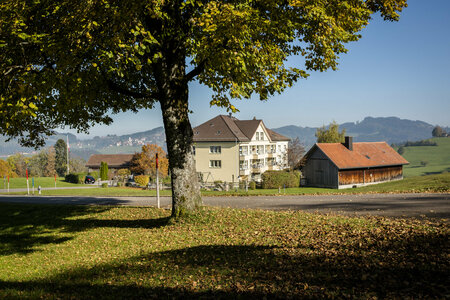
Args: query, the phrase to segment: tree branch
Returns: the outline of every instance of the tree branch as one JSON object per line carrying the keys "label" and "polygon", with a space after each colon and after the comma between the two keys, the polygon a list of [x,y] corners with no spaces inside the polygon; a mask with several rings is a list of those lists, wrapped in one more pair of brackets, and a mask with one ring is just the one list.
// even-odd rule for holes
{"label": "tree branch", "polygon": [[201,61],[199,65],[198,65],[192,70],[187,74],[186,74],[184,78],[187,81],[185,82],[189,82],[192,80],[197,76],[203,72],[206,64],[206,58],[205,60]]}

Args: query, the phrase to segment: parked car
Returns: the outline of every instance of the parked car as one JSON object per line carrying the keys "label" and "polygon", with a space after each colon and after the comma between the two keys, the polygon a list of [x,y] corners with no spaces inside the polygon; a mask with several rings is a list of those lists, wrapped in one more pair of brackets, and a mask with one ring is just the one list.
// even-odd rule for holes
{"label": "parked car", "polygon": [[93,176],[87,175],[85,178],[85,184],[94,184],[95,182],[95,180]]}

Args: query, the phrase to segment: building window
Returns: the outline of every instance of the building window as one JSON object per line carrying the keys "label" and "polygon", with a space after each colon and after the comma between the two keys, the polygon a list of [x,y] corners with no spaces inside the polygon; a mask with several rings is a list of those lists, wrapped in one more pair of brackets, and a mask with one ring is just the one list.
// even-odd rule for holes
{"label": "building window", "polygon": [[196,150],[195,146],[192,147],[193,155],[196,155]]}
{"label": "building window", "polygon": [[260,140],[264,140],[264,132],[261,132],[260,135]]}
{"label": "building window", "polygon": [[240,163],[240,170],[247,170],[248,168],[248,160],[241,160]]}
{"label": "building window", "polygon": [[248,153],[248,147],[246,146],[241,146],[240,145],[239,150],[240,155],[247,155]]}
{"label": "building window", "polygon": [[264,145],[258,145],[257,148],[257,154],[264,154]]}
{"label": "building window", "polygon": [[221,160],[210,160],[210,168],[221,168]]}
{"label": "building window", "polygon": [[221,153],[221,146],[210,146],[210,153],[219,154]]}
{"label": "building window", "polygon": [[256,132],[256,140],[259,140],[259,132]]}

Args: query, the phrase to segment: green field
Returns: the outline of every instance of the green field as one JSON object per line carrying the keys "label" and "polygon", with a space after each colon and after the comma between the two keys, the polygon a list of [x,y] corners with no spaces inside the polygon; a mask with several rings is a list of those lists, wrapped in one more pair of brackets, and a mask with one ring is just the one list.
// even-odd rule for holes
{"label": "green field", "polygon": [[[450,138],[433,138],[430,140],[436,142],[439,146],[420,146],[404,147],[405,152],[402,156],[411,163],[408,165],[404,166],[404,176],[407,177],[436,174],[450,171]],[[421,163],[421,161],[427,164],[424,167]]]}
{"label": "green field", "polygon": [[[47,188],[51,187],[55,187],[55,177],[36,177],[34,180],[35,189],[39,186]],[[23,188],[27,188],[27,182],[26,178],[10,178],[10,189]],[[65,182],[63,177],[56,177],[56,187],[69,187],[80,186],[72,183]],[[0,189],[4,189],[7,185],[7,179],[1,177],[0,185]],[[29,183],[30,189],[32,186],[32,177],[29,177]]]}
{"label": "green field", "polygon": [[348,298],[367,299],[444,298],[448,296],[449,252],[449,225],[436,220],[329,216],[299,212],[278,212],[206,208],[186,220],[175,222],[169,219],[169,211],[152,208],[0,204],[0,299],[102,299],[245,298],[266,299],[279,298]]}
{"label": "green field", "polygon": [[[390,193],[395,192],[402,193],[411,192],[409,193],[419,192],[450,192],[450,173],[444,173],[442,174],[411,177],[399,181],[395,181],[357,188],[337,190],[338,189],[312,188],[305,187],[281,189],[279,194],[278,189],[259,189],[244,191],[246,190],[230,191],[202,191],[202,196],[248,196],[271,195],[297,195],[320,194],[377,193]],[[119,187],[109,188],[103,188],[56,190],[46,190],[42,191],[42,195],[65,195],[88,196],[156,196],[156,190],[144,190],[140,188]],[[161,190],[161,196],[171,196],[171,190]],[[17,192],[16,194],[24,194],[27,192]],[[68,184],[68,186],[82,186],[78,185]],[[6,193],[3,189],[0,193]]]}

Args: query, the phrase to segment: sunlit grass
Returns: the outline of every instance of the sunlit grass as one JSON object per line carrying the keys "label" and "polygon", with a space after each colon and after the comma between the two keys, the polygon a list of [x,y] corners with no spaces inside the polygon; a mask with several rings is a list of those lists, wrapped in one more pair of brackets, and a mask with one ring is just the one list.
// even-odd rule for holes
{"label": "sunlit grass", "polygon": [[170,211],[138,207],[109,207],[0,204],[0,298],[48,298],[81,299],[108,298],[120,299],[133,298],[240,298],[303,298],[445,298],[447,294],[446,280],[449,269],[449,223],[430,220],[329,216],[299,212],[279,212],[209,208],[202,209],[199,213],[179,222],[169,221]]}

